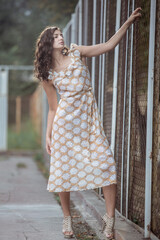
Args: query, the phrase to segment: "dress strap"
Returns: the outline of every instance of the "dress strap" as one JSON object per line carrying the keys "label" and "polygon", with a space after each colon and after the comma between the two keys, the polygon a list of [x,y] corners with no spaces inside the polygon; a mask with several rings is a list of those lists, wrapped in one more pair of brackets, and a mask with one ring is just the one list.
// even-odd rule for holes
{"label": "dress strap", "polygon": [[76,50],[76,46],[79,46],[77,44],[73,43],[71,43],[70,46],[70,51],[73,56],[76,57],[80,58],[81,56],[80,52],[77,48]]}
{"label": "dress strap", "polygon": [[52,70],[51,68],[48,72],[48,80],[54,82],[55,78],[55,75],[53,71]]}
{"label": "dress strap", "polygon": [[53,80],[53,74],[51,70],[51,68],[48,72],[48,80]]}

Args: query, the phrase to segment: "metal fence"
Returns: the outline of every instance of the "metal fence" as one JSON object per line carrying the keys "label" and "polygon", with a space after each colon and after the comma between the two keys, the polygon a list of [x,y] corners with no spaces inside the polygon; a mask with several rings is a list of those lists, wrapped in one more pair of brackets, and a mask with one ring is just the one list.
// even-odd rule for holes
{"label": "metal fence", "polygon": [[[160,134],[160,69],[159,65],[160,59],[160,47],[159,43],[160,35],[160,1],[152,0],[127,0],[123,1],[117,0],[79,0],[71,19],[63,30],[66,45],[70,45],[71,42],[81,45],[90,45],[105,42],[110,39],[126,20],[135,8],[140,6],[143,10],[143,14],[141,20],[130,27],[126,34],[114,50],[96,57],[88,58],[87,63],[91,73],[92,85],[103,123],[104,129],[114,155],[117,166],[117,179],[118,179],[116,208],[121,214],[144,230],[144,236],[149,237],[160,238]],[[98,193],[101,194],[101,188]]]}
{"label": "metal fence", "polygon": [[42,90],[40,86],[38,86],[38,81],[33,78],[33,66],[24,66],[4,65],[0,65],[0,112],[1,110],[0,119],[0,151],[4,151],[16,149],[18,150],[31,149],[39,149],[41,146],[41,141],[44,134],[42,132],[42,114],[41,110],[42,106]]}

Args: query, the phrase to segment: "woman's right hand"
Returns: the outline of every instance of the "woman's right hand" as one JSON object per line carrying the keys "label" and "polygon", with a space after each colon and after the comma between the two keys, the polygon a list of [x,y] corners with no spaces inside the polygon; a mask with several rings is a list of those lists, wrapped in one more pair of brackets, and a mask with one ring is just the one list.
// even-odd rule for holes
{"label": "woman's right hand", "polygon": [[142,15],[140,11],[142,11],[142,9],[143,8],[139,7],[135,9],[127,20],[130,24],[131,24],[140,19],[141,16],[142,18]]}
{"label": "woman's right hand", "polygon": [[51,138],[50,137],[46,137],[46,150],[49,155],[51,155]]}

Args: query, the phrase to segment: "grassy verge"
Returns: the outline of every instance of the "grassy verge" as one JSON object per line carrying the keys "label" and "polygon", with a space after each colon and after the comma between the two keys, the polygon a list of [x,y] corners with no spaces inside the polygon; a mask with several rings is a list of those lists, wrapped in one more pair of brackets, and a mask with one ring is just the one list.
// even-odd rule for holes
{"label": "grassy verge", "polygon": [[43,156],[43,152],[41,151],[37,153],[35,153],[34,158],[35,161],[39,169],[42,173],[47,180],[49,176],[49,174],[48,170],[45,164],[45,161]]}
{"label": "grassy verge", "polygon": [[22,123],[20,132],[16,132],[15,125],[10,125],[8,129],[8,148],[11,149],[22,149],[26,150],[27,149],[31,150],[36,149],[40,149],[41,147],[41,140],[40,136],[35,129],[31,121],[32,120],[26,120],[26,121]]}

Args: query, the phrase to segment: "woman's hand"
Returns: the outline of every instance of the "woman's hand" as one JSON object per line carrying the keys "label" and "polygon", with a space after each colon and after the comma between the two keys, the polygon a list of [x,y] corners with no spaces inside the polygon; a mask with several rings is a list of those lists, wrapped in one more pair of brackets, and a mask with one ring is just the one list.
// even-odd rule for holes
{"label": "woman's hand", "polygon": [[51,155],[51,138],[50,137],[46,137],[46,150],[49,155]]}
{"label": "woman's hand", "polygon": [[139,20],[139,18],[143,15],[140,13],[140,9],[142,12],[142,8],[140,7],[139,7],[135,9],[127,20],[130,24],[134,23],[134,22]]}

